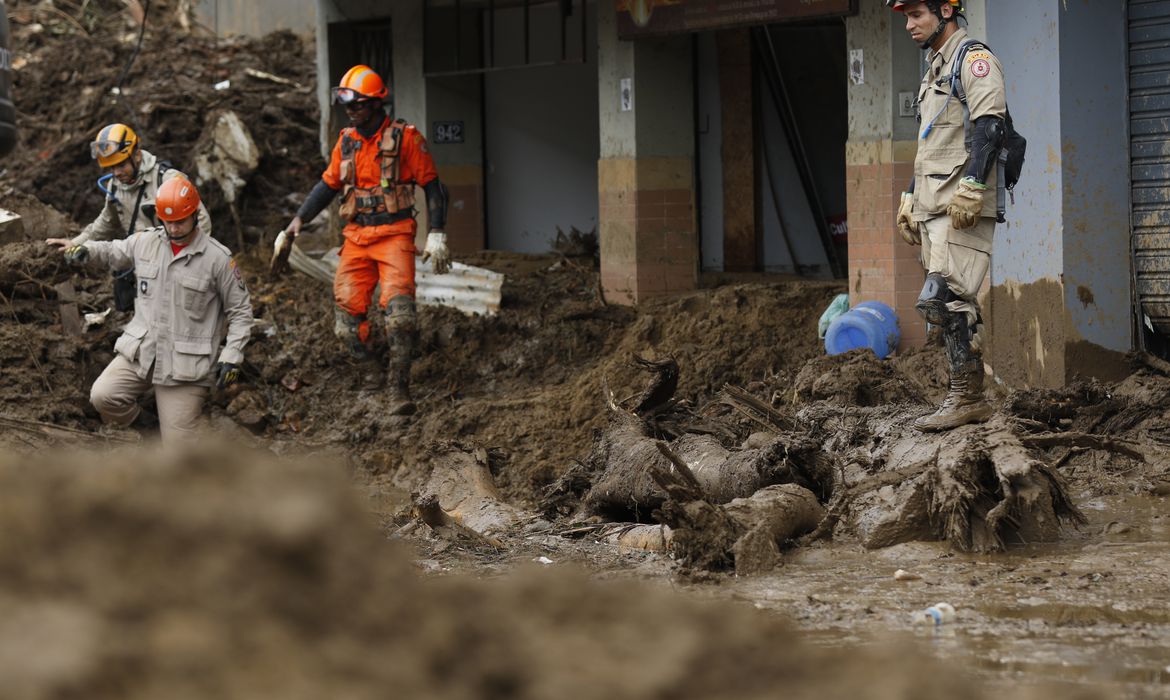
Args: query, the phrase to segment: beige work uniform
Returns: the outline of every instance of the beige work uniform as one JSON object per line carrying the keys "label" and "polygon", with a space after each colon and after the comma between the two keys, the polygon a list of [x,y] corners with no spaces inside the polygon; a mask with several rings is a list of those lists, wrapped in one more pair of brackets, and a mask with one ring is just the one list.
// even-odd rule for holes
{"label": "beige work uniform", "polygon": [[[181,171],[171,168],[165,170],[160,177],[159,173],[160,167],[157,157],[141,148],[142,159],[136,179],[129,186],[112,177],[105,186],[115,194],[112,199],[108,197],[98,217],[71,240],[71,245],[78,245],[91,240],[114,240],[124,238],[130,234],[159,226],[161,222],[141,209],[155,203],[158,187],[164,182],[174,177],[186,177]],[[201,231],[209,233],[211,229],[210,216],[201,202],[196,220]],[[133,216],[136,203],[139,208],[138,217]],[[129,231],[132,220],[134,225],[134,231]]]}
{"label": "beige work uniform", "polygon": [[134,315],[115,344],[116,357],[94,383],[90,400],[107,422],[125,426],[138,415],[137,398],[149,387],[154,385],[163,441],[191,435],[195,431],[205,397],[214,381],[216,361],[241,364],[253,322],[249,293],[228,248],[200,230],[190,244],[174,255],[163,227],[145,230],[123,240],[85,243],[93,260],[119,270],[132,266],[138,281]]}
{"label": "beige work uniform", "polygon": [[[969,157],[965,143],[964,105],[951,91],[949,80],[953,68],[952,61],[961,45],[968,40],[967,32],[960,27],[937,52],[930,51],[929,66],[920,86],[918,97],[921,119],[914,171],[913,220],[918,222],[922,241],[922,260],[927,272],[940,274],[960,300],[948,303],[950,312],[966,312],[970,326],[975,328],[979,312],[976,296],[989,268],[995,224],[997,203],[996,191],[997,173],[994,167],[987,181],[981,219],[971,229],[959,230],[952,228],[946,209],[966,173]],[[973,47],[964,58],[961,76],[971,123],[983,116],[1005,117],[1007,109],[1002,66],[985,47]]]}

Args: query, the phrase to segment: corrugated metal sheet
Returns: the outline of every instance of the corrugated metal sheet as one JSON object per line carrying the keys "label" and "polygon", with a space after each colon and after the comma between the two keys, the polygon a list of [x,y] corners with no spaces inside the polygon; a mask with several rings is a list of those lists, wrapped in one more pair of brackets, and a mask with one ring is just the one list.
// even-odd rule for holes
{"label": "corrugated metal sheet", "polygon": [[1170,335],[1170,0],[1129,0],[1130,121],[1133,247],[1137,294],[1148,324],[1161,334]]}
{"label": "corrugated metal sheet", "polygon": [[[454,307],[465,313],[492,316],[499,311],[504,274],[455,262],[449,274],[437,275],[433,273],[430,261],[425,262],[416,260],[416,301],[422,305],[444,305]],[[339,261],[337,248],[331,249],[319,258],[307,254],[294,244],[289,257],[289,264],[293,269],[325,282],[332,282]]]}

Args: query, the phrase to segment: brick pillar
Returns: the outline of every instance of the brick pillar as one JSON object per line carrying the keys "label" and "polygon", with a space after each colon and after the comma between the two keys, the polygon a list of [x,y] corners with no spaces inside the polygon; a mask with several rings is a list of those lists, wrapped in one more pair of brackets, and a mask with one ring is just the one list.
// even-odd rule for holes
{"label": "brick pillar", "polygon": [[602,2],[598,6],[599,115],[601,144],[598,169],[601,282],[607,301],[632,305],[648,298],[696,289],[698,281],[698,242],[695,212],[693,94],[691,80],[692,38],[684,36],[621,42],[617,37],[616,2]]}
{"label": "brick pillar", "polygon": [[847,190],[849,233],[849,288],[851,305],[864,301],[880,301],[892,307],[897,315],[901,333],[900,349],[921,346],[927,337],[925,323],[914,307],[925,278],[920,258],[921,248],[907,245],[898,233],[895,222],[901,194],[910,181],[913,171],[914,142],[871,141],[847,144]]}
{"label": "brick pillar", "polygon": [[608,158],[599,160],[599,225],[601,251],[601,281],[607,300],[617,303],[633,304],[651,297],[691,290],[697,287],[698,251],[694,205],[693,164],[689,158]]}

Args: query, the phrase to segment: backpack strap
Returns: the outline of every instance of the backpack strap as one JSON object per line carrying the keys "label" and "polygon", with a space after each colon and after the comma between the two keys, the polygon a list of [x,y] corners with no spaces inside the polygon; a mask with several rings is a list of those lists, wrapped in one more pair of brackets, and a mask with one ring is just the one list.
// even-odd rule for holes
{"label": "backpack strap", "polygon": [[158,170],[157,177],[156,187],[160,187],[163,184],[165,172],[173,168],[172,161],[160,159],[156,161]]}
{"label": "backpack strap", "polygon": [[[954,57],[949,81],[952,94],[959,99],[964,111],[964,133],[969,138],[971,122],[966,92],[962,82],[962,66],[967,54],[975,47],[980,47],[990,51],[990,47],[985,43],[976,39],[970,39],[962,43]],[[1007,195],[1005,174],[1007,158],[1006,149],[1001,146],[1000,152],[997,156],[997,185],[996,189],[997,203],[997,221],[1003,223],[1006,219],[1006,203]],[[1005,118],[1005,125],[1010,122]]]}

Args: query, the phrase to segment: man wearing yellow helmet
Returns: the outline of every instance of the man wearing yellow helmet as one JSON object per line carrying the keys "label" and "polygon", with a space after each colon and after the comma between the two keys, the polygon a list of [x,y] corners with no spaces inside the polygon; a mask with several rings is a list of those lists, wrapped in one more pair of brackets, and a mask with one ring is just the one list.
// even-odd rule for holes
{"label": "man wearing yellow helmet", "polygon": [[[135,131],[125,124],[115,123],[102,128],[91,145],[91,155],[104,172],[98,182],[106,197],[105,203],[97,218],[72,239],[50,238],[45,242],[63,249],[92,240],[111,240],[125,238],[136,232],[159,226],[160,222],[155,213],[155,200],[159,187],[168,180],[186,175],[141,147]],[[132,269],[114,272],[114,299],[116,308],[121,311],[132,310],[136,287]],[[211,232],[210,217],[201,203],[196,223],[205,232]]]}
{"label": "man wearing yellow helmet", "polygon": [[963,10],[960,0],[886,0],[887,6],[905,15],[907,33],[927,54],[929,64],[918,91],[919,137],[912,184],[902,197],[895,224],[906,243],[922,246],[922,261],[928,275],[916,306],[928,323],[941,328],[949,360],[950,386],[945,400],[933,414],[919,418],[914,426],[925,431],[947,430],[965,424],[987,421],[993,411],[983,396],[984,371],[981,347],[986,342],[977,294],[988,271],[997,215],[997,158],[1005,140],[1007,107],[1002,65],[984,44],[968,40],[967,32],[958,22]]}

